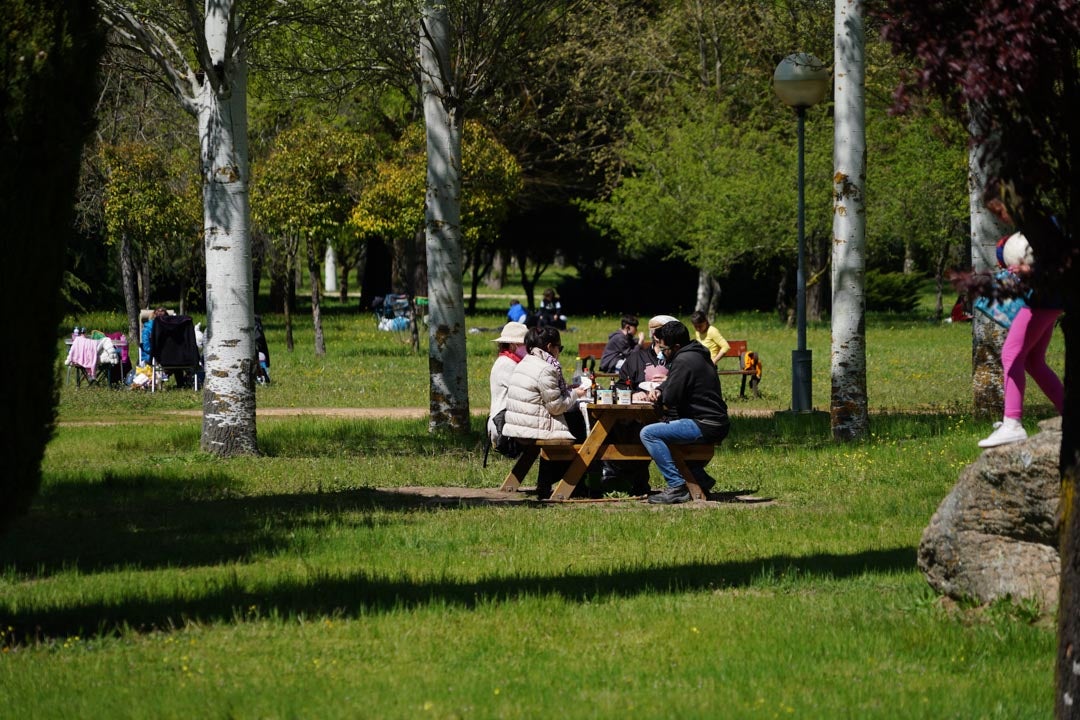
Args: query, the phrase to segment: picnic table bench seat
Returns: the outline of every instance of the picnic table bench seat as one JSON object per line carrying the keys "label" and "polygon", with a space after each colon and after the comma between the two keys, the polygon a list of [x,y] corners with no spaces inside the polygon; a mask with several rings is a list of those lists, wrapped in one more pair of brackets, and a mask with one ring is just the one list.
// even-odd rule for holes
{"label": "picnic table bench seat", "polygon": [[[566,440],[547,440],[517,439],[518,443],[524,450],[506,477],[500,489],[507,492],[517,491],[538,457],[556,461],[570,461],[578,459],[587,467],[595,459],[621,461],[627,460],[650,461],[651,457],[640,443],[604,443],[599,451],[587,457],[581,453],[584,444]],[[672,455],[686,481],[693,500],[707,500],[706,495],[695,482],[685,461],[710,461],[715,453],[716,445],[712,443],[672,445]],[[576,482],[565,488],[561,481],[553,492],[552,500],[568,500]]]}

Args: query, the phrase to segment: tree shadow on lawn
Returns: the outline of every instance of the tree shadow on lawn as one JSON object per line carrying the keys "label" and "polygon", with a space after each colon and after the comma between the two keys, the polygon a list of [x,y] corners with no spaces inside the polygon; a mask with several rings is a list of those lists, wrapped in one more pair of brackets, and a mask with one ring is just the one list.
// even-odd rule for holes
{"label": "tree shadow on lawn", "polygon": [[72,568],[86,574],[123,568],[145,570],[160,568],[200,567],[252,560],[256,556],[271,555],[294,544],[291,538],[298,530],[315,530],[347,521],[360,530],[393,523],[393,516],[375,516],[373,510],[430,511],[431,501],[421,497],[384,492],[369,488],[269,495],[241,495],[231,477],[215,474],[179,477],[141,473],[127,475],[106,471],[100,483],[64,482],[47,487],[29,513],[0,538],[0,570],[30,577],[46,577]]}
{"label": "tree shadow on lawn", "polygon": [[[228,476],[176,477],[109,475],[100,483],[61,483],[51,486],[31,511],[0,542],[0,571],[12,580],[42,578],[69,569],[85,573],[131,569],[201,567],[241,563],[292,547],[295,533],[350,522],[360,529],[402,521],[409,512],[433,512],[429,498],[375,489],[237,497]],[[445,604],[469,608],[481,603],[555,594],[573,602],[593,601],[597,596],[631,597],[640,594],[744,587],[761,578],[816,576],[834,578],[912,570],[915,565],[915,547],[851,553],[787,556],[723,563],[695,563],[652,568],[634,568],[527,577],[493,577],[475,583],[444,580],[410,582],[358,572],[344,577],[313,574],[307,579],[284,579],[264,589],[251,589],[234,576],[187,602],[174,596],[95,601],[45,609],[26,606],[0,613],[0,626],[13,628],[6,640],[15,642],[134,629],[141,631],[176,627],[188,622],[227,622],[254,616],[356,616],[398,608]],[[522,510],[542,511],[540,503],[527,503]],[[476,503],[462,502],[459,507],[490,502],[479,498]]]}
{"label": "tree shadow on lawn", "polygon": [[[139,472],[128,474],[106,471],[97,482],[86,482],[84,478],[54,482],[45,489],[27,516],[20,519],[0,541],[0,571],[25,579],[40,579],[73,569],[83,573],[210,566],[248,562],[297,547],[296,533],[310,534],[331,527],[367,530],[401,521],[394,515],[466,508],[515,505],[534,510],[579,507],[596,502],[541,503],[530,493],[506,493],[493,488],[417,487],[365,488],[243,496],[234,478],[216,473],[180,476]],[[630,499],[610,503],[613,508],[630,509]],[[728,502],[765,503],[770,499],[740,500],[732,496]]]}
{"label": "tree shadow on lawn", "polygon": [[732,589],[750,586],[759,578],[812,577],[839,579],[871,573],[886,574],[909,571],[915,566],[916,550],[912,546],[844,554],[825,553],[799,557],[782,555],[769,558],[723,563],[692,563],[653,568],[626,569],[528,577],[494,577],[474,583],[443,580],[413,582],[389,579],[360,572],[344,577],[312,577],[303,581],[287,580],[257,591],[243,588],[236,579],[194,600],[140,598],[113,603],[94,602],[44,610],[23,607],[0,618],[2,625],[11,628],[5,639],[9,644],[28,643],[72,636],[107,635],[128,631],[147,632],[172,629],[188,623],[220,623],[271,617],[332,617],[357,618],[379,612],[416,608],[453,606],[464,609],[528,597],[557,596],[571,602],[594,602],[599,598],[627,598],[644,594],[683,593],[721,588]]}

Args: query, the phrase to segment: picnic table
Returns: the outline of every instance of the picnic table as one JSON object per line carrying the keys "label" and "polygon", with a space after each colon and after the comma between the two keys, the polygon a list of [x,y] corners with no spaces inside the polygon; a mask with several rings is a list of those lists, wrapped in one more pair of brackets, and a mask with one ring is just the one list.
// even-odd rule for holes
{"label": "picnic table", "polygon": [[[611,460],[652,460],[638,438],[631,442],[617,442],[609,438],[618,437],[612,432],[620,425],[637,422],[645,424],[659,421],[660,415],[652,404],[605,404],[587,403],[585,407],[591,419],[591,428],[585,442],[518,439],[524,450],[504,480],[500,490],[511,492],[517,491],[538,457],[553,460],[571,460],[570,465],[562,479],[553,490],[551,500],[560,501],[568,500],[590,464],[596,459]],[[711,443],[672,445],[673,459],[684,477],[693,500],[707,500],[706,495],[698,485],[686,464],[687,460],[710,461],[715,453],[715,445]]]}

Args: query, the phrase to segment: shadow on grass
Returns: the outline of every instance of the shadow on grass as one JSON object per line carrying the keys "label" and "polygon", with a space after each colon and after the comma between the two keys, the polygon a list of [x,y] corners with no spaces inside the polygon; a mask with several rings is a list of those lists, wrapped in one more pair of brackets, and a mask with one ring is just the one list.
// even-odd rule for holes
{"label": "shadow on grass", "polygon": [[531,597],[556,596],[571,602],[594,602],[599,598],[626,598],[646,594],[682,593],[720,588],[734,589],[764,583],[811,577],[839,579],[870,573],[906,572],[915,566],[916,548],[895,548],[846,554],[819,554],[799,557],[784,556],[736,562],[683,564],[656,568],[628,569],[527,577],[495,577],[473,583],[444,580],[412,582],[384,578],[360,572],[343,577],[310,577],[302,581],[289,580],[255,591],[243,587],[235,577],[194,600],[139,598],[112,603],[92,602],[68,607],[43,609],[22,608],[0,617],[3,626],[12,628],[5,639],[10,643],[26,643],[73,636],[106,635],[129,631],[146,632],[180,627],[187,623],[234,622],[268,617],[361,617],[373,613],[430,606],[469,609],[479,605]]}
{"label": "shadow on grass", "polygon": [[346,516],[359,530],[393,522],[385,516],[377,520],[371,512],[378,509],[407,511],[425,508],[422,499],[363,489],[326,492],[239,496],[230,477],[217,475],[177,478],[148,475],[126,476],[107,473],[102,482],[88,485],[72,483],[51,486],[36,507],[0,540],[0,569],[45,577],[71,568],[87,573],[129,568],[199,567],[246,561],[290,547],[290,534],[301,529],[316,530],[329,525],[340,525]]}
{"label": "shadow on grass", "polygon": [[[294,535],[352,522],[358,530],[400,522],[410,512],[432,512],[429,498],[371,489],[240,497],[228,477],[212,474],[200,477],[122,476],[113,474],[94,484],[60,483],[51,487],[38,505],[0,541],[0,570],[14,583],[73,570],[85,574],[120,570],[224,566],[250,561],[295,547]],[[806,576],[841,578],[871,572],[909,571],[916,564],[914,547],[853,553],[785,556],[736,562],[683,564],[665,567],[601,570],[543,576],[499,576],[476,582],[441,580],[410,582],[358,572],[344,577],[314,574],[304,579],[288,578],[256,590],[235,576],[215,583],[194,600],[169,597],[135,597],[43,608],[24,605],[0,613],[0,626],[13,628],[6,640],[18,642],[134,629],[140,631],[175,627],[188,622],[228,622],[258,616],[341,615],[351,617],[398,608],[445,604],[467,608],[477,604],[540,595],[556,595],[571,601],[592,601],[598,596],[626,596],[740,586]],[[521,511],[546,511],[538,503],[528,503]],[[458,506],[487,504],[480,500],[459,502]]]}
{"label": "shadow on grass", "polygon": [[372,418],[357,420],[347,420],[309,416],[302,421],[277,424],[259,433],[260,450],[268,457],[342,457],[371,458],[378,455],[416,455],[430,457],[446,454],[465,454],[484,451],[481,442],[486,419],[482,417],[471,417],[471,430],[467,433],[429,433],[426,419],[406,419]]}

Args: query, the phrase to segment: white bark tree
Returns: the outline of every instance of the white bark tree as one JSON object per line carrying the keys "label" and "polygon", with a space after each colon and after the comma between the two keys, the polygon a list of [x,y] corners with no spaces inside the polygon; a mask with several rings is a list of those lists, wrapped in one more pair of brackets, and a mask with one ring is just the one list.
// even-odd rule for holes
{"label": "white bark tree", "polygon": [[834,66],[834,200],[832,268],[831,421],[834,440],[849,440],[865,437],[869,429],[867,398],[864,278],[865,274],[865,202],[866,156],[864,91],[865,77],[863,0],[836,0],[834,18],[835,45]]}
{"label": "white bark tree", "polygon": [[337,271],[338,273],[337,262],[337,257],[333,246],[328,244],[326,250],[324,261],[324,288],[327,293],[331,293],[338,292]]}
{"label": "white bark tree", "polygon": [[[982,418],[1001,418],[1004,407],[1004,383],[1001,353],[1006,331],[982,313],[975,312],[972,321],[972,377],[974,414]],[[969,152],[969,192],[971,239],[971,263],[976,272],[992,271],[997,265],[995,251],[996,242],[1007,230],[999,220],[985,208],[982,197],[986,181],[993,173],[993,168],[983,167],[987,159],[978,146],[972,146]],[[983,133],[974,110],[969,124],[972,137],[981,137]]]}
{"label": "white bark tree", "polygon": [[239,33],[238,0],[207,0],[201,16],[193,0],[185,1],[183,32],[190,33],[198,69],[192,67],[168,28],[181,28],[175,17],[159,14],[168,7],[135,7],[117,0],[103,0],[102,5],[106,18],[126,43],[154,60],[164,81],[187,111],[197,119],[201,155],[206,265],[207,321],[205,353],[206,377],[203,405],[202,449],[221,456],[257,453],[254,377],[254,306],[249,222],[245,44]]}
{"label": "white bark tree", "polygon": [[448,81],[450,77],[450,26],[445,4],[434,2],[424,4],[419,39],[422,92],[427,148],[427,181],[425,226],[428,278],[429,312],[430,428],[466,432],[469,428],[468,380],[462,274],[463,270],[460,217],[461,199],[461,142],[463,119],[459,104]]}

